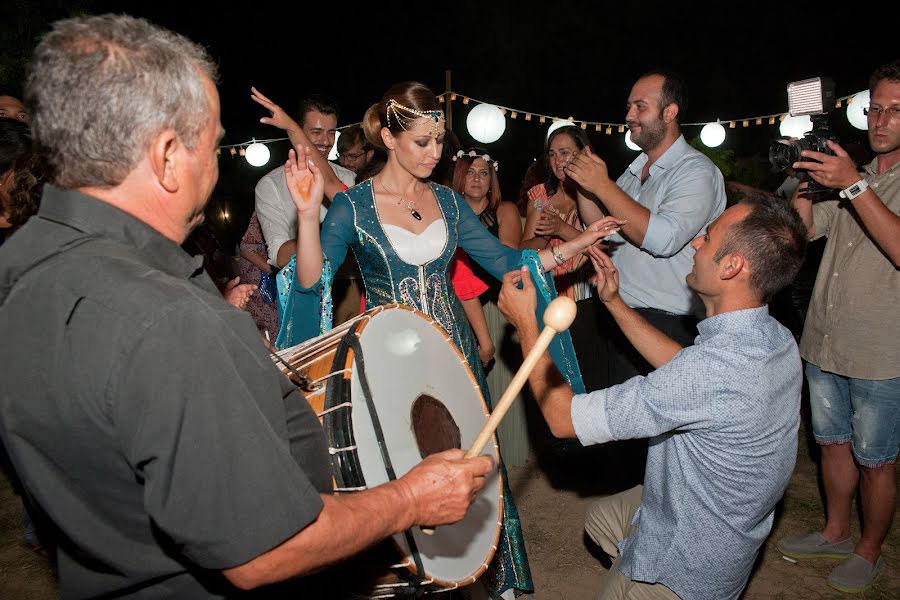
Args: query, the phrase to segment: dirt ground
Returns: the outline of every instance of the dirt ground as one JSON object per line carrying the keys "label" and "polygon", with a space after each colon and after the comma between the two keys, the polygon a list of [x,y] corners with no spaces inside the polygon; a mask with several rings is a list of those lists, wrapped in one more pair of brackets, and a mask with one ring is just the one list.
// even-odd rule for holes
{"label": "dirt ground", "polygon": [[[627,489],[634,482],[626,480],[632,475],[603,467],[616,459],[601,452],[576,453],[572,456],[538,450],[534,459],[524,466],[510,470],[510,483],[520,511],[536,590],[535,599],[590,600],[607,572],[606,556],[583,534],[583,516],[592,500],[602,495]],[[840,561],[834,560],[815,560],[793,563],[786,561],[775,547],[776,541],[784,535],[811,531],[822,526],[824,513],[819,488],[816,447],[809,444],[805,428],[801,428],[797,464],[784,499],[777,509],[774,526],[743,596],[743,600],[835,599],[896,600],[900,598],[900,508],[895,513],[894,524],[884,547],[886,567],[877,585],[865,593],[853,596],[836,591],[827,585],[828,572]],[[593,485],[584,482],[584,473],[593,473]],[[619,481],[610,489],[603,489],[603,481]],[[858,519],[854,515],[854,536],[859,536]]]}
{"label": "dirt ground", "polygon": [[[623,489],[632,483],[633,473],[622,472],[613,457],[603,451],[591,453],[552,449],[540,445],[527,465],[510,469],[510,482],[521,513],[536,590],[533,599],[590,600],[606,573],[606,563],[592,553],[592,544],[583,537],[583,515],[592,498]],[[775,526],[744,595],[745,600],[780,599],[837,599],[849,597],[827,587],[827,574],[837,561],[829,560],[788,563],[775,548],[775,541],[782,535],[810,530],[821,525],[823,512],[818,486],[817,467],[811,455],[805,430],[801,430],[798,463],[785,498],[777,513]],[[59,597],[50,561],[21,546],[20,503],[5,479],[0,476],[0,599],[43,600]],[[877,587],[856,597],[867,600],[897,600],[900,595],[900,520],[895,515],[894,525],[884,548],[886,567]]]}

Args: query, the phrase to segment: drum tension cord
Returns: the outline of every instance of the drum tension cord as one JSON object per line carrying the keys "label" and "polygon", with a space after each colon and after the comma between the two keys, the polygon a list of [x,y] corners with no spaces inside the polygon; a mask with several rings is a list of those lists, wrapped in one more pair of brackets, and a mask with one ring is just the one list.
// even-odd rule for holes
{"label": "drum tension cord", "polygon": [[274,357],[290,371],[291,375],[289,379],[304,392],[311,392],[316,391],[322,387],[322,384],[315,382],[305,375],[301,373],[275,352],[269,352]]}
{"label": "drum tension cord", "polygon": [[[344,339],[354,352],[354,360],[358,366],[354,373],[358,375],[363,394],[371,419],[375,436],[379,446],[388,478],[392,481],[396,480],[396,475],[384,439],[383,433],[367,379],[363,353],[359,338],[355,333],[348,333]],[[412,587],[407,592],[409,597],[420,598],[426,593],[422,578],[424,570],[419,551],[411,531],[407,529],[404,534],[415,563],[416,571],[413,575]]]}

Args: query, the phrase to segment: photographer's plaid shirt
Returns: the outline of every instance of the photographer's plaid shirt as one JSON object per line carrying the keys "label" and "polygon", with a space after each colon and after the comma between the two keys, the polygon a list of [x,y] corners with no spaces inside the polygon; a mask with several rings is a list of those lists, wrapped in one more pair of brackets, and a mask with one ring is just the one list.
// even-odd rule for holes
{"label": "photographer's plaid shirt", "polygon": [[700,322],[695,345],[682,349],[671,361],[646,377],[635,377],[620,385],[573,398],[571,413],[578,440],[587,445],[622,439],[651,438],[641,505],[633,522],[632,535],[620,544],[619,570],[634,581],[664,584],[682,598],[725,599],[738,598],[749,577],[757,552],[771,530],[775,505],[783,495],[795,465],[802,377],[800,357],[793,336],[762,308],[723,313]]}

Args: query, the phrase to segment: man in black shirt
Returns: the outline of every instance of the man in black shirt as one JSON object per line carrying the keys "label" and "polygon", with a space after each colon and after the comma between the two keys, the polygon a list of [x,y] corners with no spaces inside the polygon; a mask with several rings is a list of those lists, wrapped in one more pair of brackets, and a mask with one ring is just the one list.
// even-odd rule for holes
{"label": "man in black shirt", "polygon": [[0,252],[0,360],[5,372],[0,398],[0,436],[30,497],[56,533],[62,596],[219,597],[312,571],[360,551],[380,539],[418,524],[440,525],[461,519],[491,466],[489,458],[463,460],[461,450],[431,456],[398,480],[357,494],[332,496],[324,436],[312,409],[273,365],[250,318],[226,304],[197,259],[178,248],[199,221],[218,176],[216,148],[222,136],[214,67],[203,49],[182,37],[136,18],[106,15],[58,22],[36,48],[26,99],[34,109],[34,137],[47,151],[53,174],[40,211]]}

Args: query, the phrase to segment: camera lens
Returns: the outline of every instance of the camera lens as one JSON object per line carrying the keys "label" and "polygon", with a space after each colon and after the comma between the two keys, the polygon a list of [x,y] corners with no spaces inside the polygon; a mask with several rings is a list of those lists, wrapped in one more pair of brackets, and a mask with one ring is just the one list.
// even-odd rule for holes
{"label": "camera lens", "polygon": [[774,141],[770,143],[769,154],[769,161],[775,170],[782,171],[790,167],[796,162],[800,160],[800,153],[801,149],[796,142]]}

